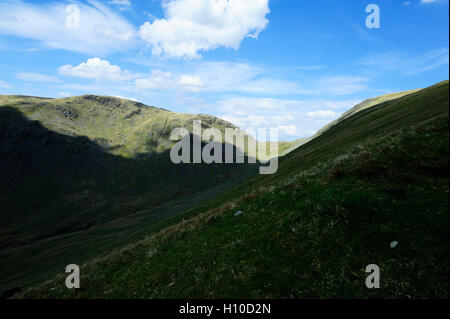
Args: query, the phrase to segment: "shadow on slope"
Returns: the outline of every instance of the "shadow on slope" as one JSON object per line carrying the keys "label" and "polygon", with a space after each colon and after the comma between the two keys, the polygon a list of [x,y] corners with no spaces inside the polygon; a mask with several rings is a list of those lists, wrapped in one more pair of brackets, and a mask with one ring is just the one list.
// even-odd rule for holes
{"label": "shadow on slope", "polygon": [[15,108],[2,105],[0,109],[0,212],[0,266],[1,286],[9,282],[23,283],[35,276],[43,278],[57,267],[61,268],[69,262],[67,256],[80,261],[102,248],[134,235],[145,227],[166,217],[187,208],[250,175],[256,171],[256,166],[247,164],[195,164],[175,165],[170,161],[169,150],[161,153],[152,152],[130,159],[108,153],[100,144],[81,136],[68,136],[54,132],[44,127],[37,121],[31,121]]}

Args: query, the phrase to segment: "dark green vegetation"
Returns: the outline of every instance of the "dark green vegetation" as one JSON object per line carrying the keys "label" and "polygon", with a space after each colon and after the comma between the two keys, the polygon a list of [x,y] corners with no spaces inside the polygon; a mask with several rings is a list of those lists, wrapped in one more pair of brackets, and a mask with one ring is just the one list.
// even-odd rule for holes
{"label": "dark green vegetation", "polygon": [[[449,250],[448,234],[449,220],[448,180],[449,138],[449,111],[448,80],[432,87],[371,106],[337,122],[318,136],[281,159],[278,173],[270,176],[254,176],[214,198],[203,202],[181,214],[152,226],[141,239],[135,238],[126,246],[99,257],[81,266],[81,290],[69,290],[64,286],[65,274],[59,275],[52,280],[26,291],[17,297],[116,298],[212,297],[361,298],[448,298]],[[368,290],[365,286],[365,266],[376,263],[381,269],[381,289]],[[391,241],[399,241],[398,247],[389,248]],[[243,211],[243,215],[235,216],[237,210]]]}
{"label": "dark green vegetation", "polygon": [[207,115],[192,115],[176,113],[117,98],[87,95],[79,97],[59,99],[51,99],[17,96],[0,96],[0,291],[27,284],[36,283],[55,274],[70,261],[81,263],[103,251],[107,251],[147,228],[154,223],[178,212],[183,211],[195,204],[214,195],[252,173],[257,168],[246,165],[175,165],[170,161],[169,150],[173,142],[168,139],[174,127],[187,127],[192,133],[192,120],[200,119],[204,128],[215,127],[223,131],[225,127],[233,127],[230,123]]}

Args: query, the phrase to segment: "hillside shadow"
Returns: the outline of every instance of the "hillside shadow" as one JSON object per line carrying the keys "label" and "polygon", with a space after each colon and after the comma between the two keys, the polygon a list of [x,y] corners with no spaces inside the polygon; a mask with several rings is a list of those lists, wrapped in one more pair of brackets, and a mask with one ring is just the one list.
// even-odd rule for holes
{"label": "hillside shadow", "polygon": [[[173,164],[170,160],[170,149],[160,153],[148,153],[132,158],[126,158],[112,154],[100,145],[86,137],[64,135],[51,131],[36,121],[29,120],[18,110],[12,107],[0,107],[0,190],[2,197],[0,224],[2,244],[3,248],[11,246],[11,238],[5,241],[5,228],[17,222],[23,224],[19,229],[36,230],[35,239],[42,239],[49,236],[87,228],[92,224],[82,220],[69,227],[65,226],[59,229],[60,221],[67,217],[72,217],[73,209],[68,209],[66,213],[62,208],[52,221],[52,227],[32,227],[28,224],[42,224],[46,216],[39,216],[39,211],[45,210],[70,194],[92,192],[100,194],[104,197],[115,197],[144,194],[154,193],[154,204],[159,204],[167,200],[215,186],[254,168],[247,164]],[[102,216],[96,216],[96,222],[102,222]],[[223,155],[226,145],[222,145]],[[194,138],[191,134],[191,146]],[[233,153],[237,152],[234,145]],[[109,220],[115,216],[108,216]]]}
{"label": "hillside shadow", "polygon": [[[257,165],[243,164],[173,164],[170,160],[170,149],[160,153],[148,152],[131,159],[109,153],[107,148],[86,137],[65,135],[50,130],[37,121],[30,120],[14,107],[2,106],[0,110],[0,221],[0,251],[3,257],[0,263],[0,268],[10,272],[17,263],[33,267],[33,261],[26,262],[27,254],[19,258],[12,252],[23,247],[30,247],[39,242],[51,242],[52,238],[98,228],[129,216],[133,216],[137,210],[148,209],[175,200],[183,202],[183,198],[202,197],[194,194],[223,185],[231,185],[257,172]],[[187,200],[188,204],[178,206],[187,208],[197,201]],[[98,240],[99,244],[91,249],[99,249],[106,242]],[[85,244],[82,240],[72,244],[80,246]],[[128,222],[139,223],[140,219],[134,220],[130,217]],[[7,258],[9,250],[15,257]],[[1,282],[7,282],[9,278],[0,278]],[[135,224],[129,229],[139,229]],[[191,148],[194,138],[191,134]],[[226,146],[222,145],[223,155]],[[156,207],[154,213],[159,213]]]}

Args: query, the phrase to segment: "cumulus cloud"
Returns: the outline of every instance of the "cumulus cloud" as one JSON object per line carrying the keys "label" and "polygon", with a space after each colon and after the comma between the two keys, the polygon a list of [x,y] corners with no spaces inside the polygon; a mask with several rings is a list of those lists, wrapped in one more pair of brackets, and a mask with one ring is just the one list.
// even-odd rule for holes
{"label": "cumulus cloud", "polygon": [[21,80],[33,82],[52,83],[58,82],[59,81],[57,77],[42,74],[38,73],[26,72],[18,72],[14,74],[16,78]]}
{"label": "cumulus cloud", "polygon": [[269,12],[268,0],[167,0],[162,2],[165,18],[157,19],[152,22],[147,22],[141,26],[139,31],[140,37],[151,45],[153,54],[159,56],[196,58],[200,56],[199,51],[207,51],[222,46],[237,49],[245,37],[257,37],[260,31],[266,27],[268,23],[266,16]]}
{"label": "cumulus cloud", "polygon": [[135,85],[136,83],[137,88],[142,89],[155,90],[174,89],[174,81],[170,72],[164,72],[160,70],[151,70],[149,77],[145,78],[139,78],[135,80]]}
{"label": "cumulus cloud", "polygon": [[[182,70],[171,68],[169,70],[153,69],[146,75],[123,70],[120,66],[112,64],[108,61],[95,57],[83,62],[76,66],[70,64],[62,66],[58,69],[60,75],[114,82],[120,83],[121,89],[125,88],[130,91],[148,94],[165,92],[194,93],[202,92],[207,93],[212,92],[226,94],[230,93],[280,96],[299,95],[318,96],[323,95],[346,95],[358,92],[366,88],[367,79],[362,77],[342,76],[325,77],[302,84],[282,78],[272,77],[270,71],[257,66],[245,63],[215,62],[205,62],[197,61]],[[340,101],[324,102],[331,105],[322,105],[323,108],[341,108]],[[275,105],[271,101],[259,100],[258,104],[261,109],[265,108],[265,104],[269,106]],[[316,99],[316,104],[320,100]]]}
{"label": "cumulus cloud", "polygon": [[281,139],[291,139],[300,135],[309,135],[307,131],[300,130],[293,124],[288,124],[288,122],[293,122],[293,117],[291,116],[283,117],[285,116],[277,116],[255,115],[249,115],[245,117],[239,116],[225,115],[220,117],[248,132],[255,132],[259,128],[267,129],[272,128],[277,128]]}
{"label": "cumulus cloud", "polygon": [[297,134],[297,127],[294,125],[279,125],[278,128],[279,133],[282,134],[290,136],[296,136]]}
{"label": "cumulus cloud", "polygon": [[216,92],[241,91],[252,92],[274,92],[279,89],[276,93],[282,94],[285,90],[284,83],[275,83],[265,84],[263,79],[259,79],[260,83],[255,83],[254,77],[262,77],[264,70],[245,63],[213,62],[207,62],[205,63],[197,63],[191,73],[182,72],[175,74],[158,70],[152,70],[149,77],[141,78],[135,80],[136,85],[142,89],[157,89],[161,90],[168,89],[172,90],[177,88],[197,92],[201,91]]}
{"label": "cumulus cloud", "polygon": [[83,78],[89,78],[98,80],[123,81],[134,80],[135,88],[140,90],[157,91],[202,92],[228,93],[235,92],[248,94],[279,95],[287,95],[298,94],[315,96],[324,94],[339,95],[345,95],[358,92],[366,88],[367,79],[361,77],[343,76],[327,77],[305,83],[301,86],[296,82],[271,76],[271,72],[260,67],[246,63],[216,62],[195,62],[183,70],[172,68],[168,70],[154,69],[146,76],[142,74],[136,74],[121,69],[118,65],[113,65],[108,61],[96,57],[82,63],[77,66],[65,65],[59,68],[59,74]]}
{"label": "cumulus cloud", "polygon": [[[289,139],[310,136],[328,122],[336,118],[344,111],[349,109],[353,106],[360,102],[360,100],[326,100],[322,99],[304,100],[296,100],[273,98],[239,97],[233,97],[217,101],[214,107],[216,111],[216,115],[236,125],[245,130],[250,130],[253,128],[278,128],[281,139]],[[334,111],[323,109],[321,108],[333,108]]]}
{"label": "cumulus cloud", "polygon": [[[216,62],[199,62],[192,63],[190,70],[184,70],[180,71],[172,69],[172,72],[166,72],[162,70],[152,70],[150,76],[140,77],[135,80],[136,86],[141,89],[152,90],[175,90],[195,92],[238,93],[264,95],[307,95],[311,96],[330,95],[347,95],[359,92],[367,88],[368,79],[363,77],[347,76],[338,76],[324,77],[306,82],[301,85],[297,82],[277,77],[273,77],[270,71],[260,67],[246,63]],[[339,107],[339,105],[333,105],[329,107]]]}
{"label": "cumulus cloud", "polygon": [[[135,27],[122,16],[99,2],[91,0],[87,4],[79,2],[71,2],[69,9],[67,3],[55,2],[44,4],[27,3],[19,1],[1,1],[0,6],[0,34],[11,35],[41,41],[45,46],[55,49],[62,49],[91,54],[102,54],[129,49],[134,46],[137,34]],[[69,19],[79,12],[79,25],[67,23]]]}
{"label": "cumulus cloud", "polygon": [[194,86],[202,86],[203,84],[200,79],[199,77],[194,77],[186,75],[182,75],[180,82],[181,85]]}
{"label": "cumulus cloud", "polygon": [[61,66],[57,71],[62,75],[100,80],[121,81],[128,80],[134,77],[132,73],[128,71],[123,71],[119,66],[110,64],[110,62],[106,60],[103,60],[97,57],[86,60],[88,62],[83,62],[77,66],[67,65]]}
{"label": "cumulus cloud", "polygon": [[135,79],[135,84],[138,89],[165,91],[163,90],[169,91],[180,90],[192,92],[200,92],[200,91],[204,84],[199,77],[192,76],[184,74],[180,75],[174,75],[170,72],[166,72],[157,69],[153,69],[148,77],[141,78]]}
{"label": "cumulus cloud", "polygon": [[201,88],[203,85],[203,83],[199,77],[197,77],[186,75],[182,75],[180,80],[179,83],[181,87],[189,91],[195,92],[199,92]]}

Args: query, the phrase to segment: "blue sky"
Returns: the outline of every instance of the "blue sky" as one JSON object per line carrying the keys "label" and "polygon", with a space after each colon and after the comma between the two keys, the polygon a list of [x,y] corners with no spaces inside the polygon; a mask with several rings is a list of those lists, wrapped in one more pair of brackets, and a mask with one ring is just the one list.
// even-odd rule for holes
{"label": "blue sky", "polygon": [[[351,0],[347,1],[329,0],[306,1],[292,0],[158,0],[62,1],[0,1],[0,94],[17,94],[58,97],[86,94],[98,94],[125,97],[178,112],[205,113],[221,117],[245,129],[252,127],[277,127],[281,139],[290,140],[311,135],[318,129],[363,99],[391,92],[425,87],[448,78],[449,44],[449,15],[448,0],[374,1]],[[366,6],[372,3],[380,7],[380,28],[366,28]]]}

